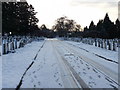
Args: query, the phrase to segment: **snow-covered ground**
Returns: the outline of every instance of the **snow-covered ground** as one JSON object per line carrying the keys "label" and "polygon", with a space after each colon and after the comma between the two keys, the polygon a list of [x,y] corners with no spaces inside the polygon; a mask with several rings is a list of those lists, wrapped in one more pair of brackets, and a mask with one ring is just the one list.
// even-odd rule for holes
{"label": "snow-covered ground", "polygon": [[[74,53],[67,48],[69,46],[65,47],[65,43],[59,44],[62,42],[60,42],[56,45],[58,45],[60,53],[72,67],[79,75],[85,82],[89,87],[90,88],[110,88],[114,87],[118,88],[118,86],[114,80],[113,80],[109,77],[110,76],[103,73],[103,72],[97,69],[97,67],[95,67],[87,62],[85,61],[75,53]],[[94,58],[93,56],[92,58]]]}
{"label": "snow-covered ground", "polygon": [[[80,54],[84,57],[82,58],[86,57],[85,58],[87,57],[89,60],[88,62],[88,60],[86,61],[93,65],[100,69],[104,69],[104,72],[106,72],[106,73],[111,75],[111,77],[115,79],[117,82],[118,80],[118,63],[112,62],[114,61],[118,62],[118,52],[111,51],[99,48],[94,46],[81,43],[70,41],[65,41],[69,44],[64,43],[64,46],[67,45],[67,47],[73,48],[71,49],[74,50],[78,53],[76,53],[77,54],[79,53]],[[99,57],[100,56],[105,57],[106,59]],[[109,59],[113,61],[105,60],[108,59]],[[107,70],[105,70],[106,67]],[[98,54],[99,56],[97,56]]]}
{"label": "snow-covered ground", "polygon": [[42,45],[44,41],[40,41],[42,42],[33,42],[26,45],[25,46],[24,48],[17,49],[15,53],[13,53],[7,54],[2,56],[2,87],[5,88],[16,88],[16,87],[18,84],[22,76],[26,69],[32,61],[33,61],[34,57],[38,51],[38,50]]}
{"label": "snow-covered ground", "polygon": [[2,53],[2,45],[0,45],[0,57]]}
{"label": "snow-covered ground", "polygon": [[43,47],[37,57],[34,64],[33,65],[28,71],[26,75],[24,76],[23,83],[21,87],[24,88],[34,88],[32,87],[37,88],[35,87],[40,88],[61,88],[59,87],[63,88],[64,87],[63,84],[61,77],[60,71],[55,55],[54,57],[54,52],[53,48],[51,44],[51,41],[48,40]]}
{"label": "snow-covered ground", "polygon": [[101,48],[97,47],[96,47],[92,45],[85,44],[81,42],[67,41],[66,42],[76,47],[79,47],[81,49],[93,54],[101,56],[116,62],[118,62],[118,52],[113,51]]}
{"label": "snow-covered ground", "polygon": [[[22,76],[23,76],[21,88],[80,88],[86,86],[90,88],[116,88],[118,87],[117,82],[118,76],[117,78],[118,65],[117,63],[109,61],[103,58],[99,57],[100,56],[101,56],[114,61],[118,62],[117,58],[116,57],[118,53],[119,52],[109,51],[89,45],[74,42],[70,41],[61,41],[55,38],[56,39],[46,39],[45,41],[37,42],[33,42],[29,44],[28,44],[23,48],[18,49],[15,53],[11,53],[3,56],[2,65],[3,63],[2,70],[2,76],[3,74],[2,80],[2,84],[3,88],[16,88],[19,83]],[[34,62],[30,68],[26,71],[26,70],[30,65],[34,60]],[[99,56],[96,56],[96,54],[99,55]],[[111,56],[111,52],[113,53]],[[22,74],[26,73],[25,74],[25,75]],[[41,49],[39,48],[42,47]],[[33,58],[36,57],[35,59]]]}

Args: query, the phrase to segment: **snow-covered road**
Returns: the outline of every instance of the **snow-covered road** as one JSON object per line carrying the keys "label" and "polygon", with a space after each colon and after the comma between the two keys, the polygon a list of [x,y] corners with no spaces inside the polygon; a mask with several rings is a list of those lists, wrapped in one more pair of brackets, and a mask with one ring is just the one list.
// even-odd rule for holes
{"label": "snow-covered road", "polygon": [[23,83],[21,87],[24,88],[34,88],[32,87],[37,88],[35,87],[40,88],[65,88],[63,87],[68,88],[76,88],[80,87],[75,80],[75,79],[72,75],[72,74],[67,66],[62,60],[61,56],[57,53],[55,49],[54,44],[55,41],[51,39],[52,40],[48,40],[47,38],[46,42],[41,50],[38,55],[36,59],[34,64],[33,65],[29,70],[25,76],[24,75]]}
{"label": "snow-covered road", "polygon": [[[65,48],[69,51],[73,53],[81,58],[83,59],[81,60],[83,60],[90,64],[94,67],[95,67],[104,73],[108,75],[113,79],[118,82],[118,64],[111,62],[108,61],[95,55],[91,53],[89,52],[91,51],[87,52],[85,51],[78,48],[79,47],[72,46],[66,43],[60,42],[63,44],[61,45],[65,47],[63,48]],[[111,57],[112,52],[110,55]],[[118,54],[116,56],[119,54],[115,53]]]}
{"label": "snow-covered road", "polygon": [[[3,68],[2,72],[3,77],[2,84],[3,88],[16,88],[19,83],[22,76],[23,76],[22,83],[20,87],[21,88],[82,88],[116,88],[118,87],[117,82],[118,76],[117,78],[118,65],[115,63],[107,61],[89,52],[87,52],[77,47],[75,47],[75,43],[73,41],[74,46],[70,44],[71,42],[62,41],[55,38],[56,39],[46,39],[45,41],[37,42],[33,42],[25,47],[16,51],[16,53],[12,53],[7,55],[3,55]],[[25,71],[32,61],[34,61],[34,62],[30,68],[25,72]],[[22,74],[26,73],[25,74],[25,75]]]}
{"label": "snow-covered road", "polygon": [[[71,44],[66,43],[63,41],[58,41],[55,43],[57,44],[53,43],[58,46],[57,47],[61,53],[60,52],[61,56],[62,56],[67,60],[78,74],[80,74],[79,76],[83,78],[83,79],[87,83],[89,87],[97,88],[101,88],[101,85],[104,89],[106,87],[110,87],[111,84],[107,82],[106,83],[105,81],[108,81],[113,83],[117,85],[116,86],[117,88],[118,76],[118,64],[116,64],[112,62],[107,61],[99,57],[95,56],[95,55],[80,49],[74,46],[69,45]],[[104,81],[105,82],[105,83],[102,82]],[[81,61],[81,65],[80,63]],[[103,63],[100,63],[101,62]],[[83,77],[82,76],[83,74]],[[96,77],[97,76],[99,77]]]}

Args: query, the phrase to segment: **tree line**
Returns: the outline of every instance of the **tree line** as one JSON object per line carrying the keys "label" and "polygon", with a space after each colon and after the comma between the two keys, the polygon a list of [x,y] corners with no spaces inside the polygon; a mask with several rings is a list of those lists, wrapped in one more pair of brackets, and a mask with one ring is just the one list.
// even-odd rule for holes
{"label": "tree line", "polygon": [[85,26],[83,30],[81,27],[81,25],[77,24],[74,20],[68,19],[65,15],[65,17],[58,18],[56,21],[56,23],[53,27],[53,31],[54,29],[55,31],[57,34],[57,35],[61,37],[61,36],[64,37],[62,36],[67,37],[83,37],[88,38],[86,37],[99,38],[111,39],[114,38],[120,38],[120,21],[117,19],[115,22],[115,23],[110,20],[108,13],[106,13],[105,18],[103,20],[99,20],[99,21],[96,26],[92,20],[88,28],[86,25],[86,28]]}
{"label": "tree line", "polygon": [[11,36],[12,34],[12,36],[16,35],[20,35],[25,36],[23,35],[36,36],[51,37],[55,37],[55,35],[53,34],[55,34],[53,30],[48,29],[45,25],[46,24],[41,25],[41,27],[40,27],[36,24],[40,21],[36,18],[35,14],[36,16],[37,12],[35,12],[34,8],[31,4],[30,6],[27,2],[2,2],[2,33],[3,37],[5,35]]}
{"label": "tree line", "polygon": [[32,33],[39,29],[37,25],[38,21],[39,21],[35,16],[37,12],[36,13],[32,5],[28,5],[28,3],[26,2],[2,2],[2,33],[3,35],[7,33],[7,34],[18,35],[29,35],[34,34]]}
{"label": "tree line", "polygon": [[36,17],[37,12],[35,12],[34,7],[26,2],[2,2],[2,33],[4,36],[7,32],[8,35],[29,35],[36,36],[53,37],[58,37],[56,36],[63,37],[82,37],[103,38],[120,38],[120,22],[118,19],[114,22],[111,21],[108,14],[106,14],[103,20],[99,20],[99,21],[96,26],[92,20],[90,24],[89,27],[85,26],[83,30],[81,27],[81,25],[76,23],[73,19],[69,19],[68,17],[64,16],[57,19],[51,29],[47,28],[45,24],[41,25],[39,28],[37,24],[39,21]]}
{"label": "tree line", "polygon": [[104,16],[106,17],[102,20],[99,20],[99,21],[96,26],[92,20],[89,26],[90,27],[86,27],[84,28],[83,37],[87,37],[100,38],[109,38],[107,39],[112,38],[120,38],[120,21],[117,19],[115,22],[115,23],[110,20],[108,13]]}

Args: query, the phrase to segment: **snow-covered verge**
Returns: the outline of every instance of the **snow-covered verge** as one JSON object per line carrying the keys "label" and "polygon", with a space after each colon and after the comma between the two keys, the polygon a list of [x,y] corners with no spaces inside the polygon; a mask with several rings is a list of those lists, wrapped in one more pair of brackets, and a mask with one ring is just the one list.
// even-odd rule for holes
{"label": "snow-covered verge", "polygon": [[44,42],[45,41],[41,41],[39,42],[33,41],[33,42],[26,45],[25,46],[24,48],[17,49],[15,53],[13,53],[7,54],[2,56],[2,88],[16,88],[16,87],[20,80],[22,76],[26,69],[33,60],[35,56],[38,51],[38,50],[42,45]]}
{"label": "snow-covered verge", "polygon": [[118,62],[118,52],[112,51],[105,49],[93,46],[93,45],[84,44],[81,42],[68,41],[64,41],[71,45],[76,46],[74,47],[79,47],[81,49],[93,54],[101,56],[116,62]]}
{"label": "snow-covered verge", "polygon": [[77,73],[85,82],[89,87],[90,88],[118,88],[118,86],[117,82],[116,82],[109,77],[110,76],[103,73],[103,72],[92,66],[95,66],[93,65],[92,65],[86,62],[81,58],[73,52],[72,51],[71,52],[69,48],[65,47],[66,46],[62,43],[63,44],[59,43],[56,45],[59,45],[58,51],[59,49],[60,53],[70,65]]}

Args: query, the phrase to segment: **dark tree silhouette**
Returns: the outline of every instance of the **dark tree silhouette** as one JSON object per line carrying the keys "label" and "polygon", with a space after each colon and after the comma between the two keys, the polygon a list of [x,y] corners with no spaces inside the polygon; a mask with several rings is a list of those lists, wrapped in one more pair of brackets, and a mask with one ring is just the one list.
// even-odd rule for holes
{"label": "dark tree silhouette", "polygon": [[93,21],[91,21],[89,28],[90,31],[94,31],[95,30],[95,26]]}
{"label": "dark tree silhouette", "polygon": [[74,34],[80,31],[81,27],[80,25],[76,24],[76,22],[74,20],[70,19],[69,19],[65,16],[63,17],[61,17],[56,20],[56,23],[53,27],[55,31],[56,31],[58,36],[63,37],[72,36],[72,34]]}
{"label": "dark tree silhouette", "polygon": [[108,35],[107,34],[105,29],[103,25],[103,20],[99,20],[98,24],[97,22],[96,30],[98,33],[97,37],[100,38],[107,38]]}
{"label": "dark tree silhouette", "polygon": [[88,31],[88,27],[86,27],[88,26],[84,27],[84,32],[87,32]]}
{"label": "dark tree silhouette", "polygon": [[105,16],[103,23],[103,27],[104,27],[107,34],[107,38],[114,38],[115,36],[115,31],[116,33],[114,23],[109,19],[108,12]]}
{"label": "dark tree silhouette", "polygon": [[117,33],[117,37],[120,38],[120,21],[117,19],[115,23],[116,24],[116,28],[117,32],[115,33]]}
{"label": "dark tree silhouette", "polygon": [[47,28],[45,24],[44,24],[42,25],[41,25],[40,29],[43,30],[47,30]]}
{"label": "dark tree silhouette", "polygon": [[35,9],[31,6],[33,5],[28,5],[28,3],[26,2],[3,2],[2,5],[2,20],[3,34],[6,33],[12,32],[13,36],[15,33],[15,35],[20,34],[18,35],[23,35],[32,34],[32,33],[34,29],[37,25],[36,25],[38,21],[39,20],[35,17],[36,13],[34,10]]}
{"label": "dark tree silhouette", "polygon": [[108,13],[106,13],[104,20],[98,20],[100,21],[96,24],[98,25],[94,25],[94,24],[93,20],[90,24],[89,28],[86,27],[84,28],[83,37],[89,37],[104,38],[118,38],[120,34],[119,35],[120,31],[119,33],[120,29],[119,30],[120,26],[119,21],[117,18],[116,23],[115,25],[110,19],[108,15]]}
{"label": "dark tree silhouette", "polygon": [[[16,22],[15,21],[15,16],[16,18],[15,12],[16,10],[15,3],[8,3],[4,2],[3,4],[2,2],[2,22],[3,34],[4,32],[8,33],[14,31],[16,28],[18,26],[14,25]],[[14,26],[15,28],[13,28]],[[15,23],[14,23],[14,22],[15,22]]]}

